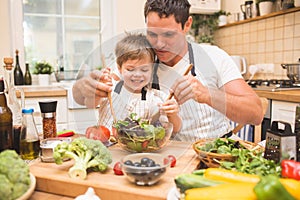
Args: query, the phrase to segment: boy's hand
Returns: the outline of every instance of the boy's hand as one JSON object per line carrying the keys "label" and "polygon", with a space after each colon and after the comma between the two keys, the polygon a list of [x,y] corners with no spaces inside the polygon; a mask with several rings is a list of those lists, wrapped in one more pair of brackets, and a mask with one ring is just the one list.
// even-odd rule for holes
{"label": "boy's hand", "polygon": [[171,99],[166,101],[160,105],[160,111],[164,113],[169,117],[173,115],[174,115],[178,114],[179,110],[179,106],[176,100],[175,99]]}

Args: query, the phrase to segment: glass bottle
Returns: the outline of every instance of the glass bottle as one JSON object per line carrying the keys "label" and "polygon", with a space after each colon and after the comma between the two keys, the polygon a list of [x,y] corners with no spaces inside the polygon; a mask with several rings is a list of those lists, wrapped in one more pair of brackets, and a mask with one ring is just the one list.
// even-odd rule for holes
{"label": "glass bottle", "polygon": [[10,109],[7,104],[7,101],[5,93],[5,87],[3,78],[0,78],[0,152],[6,149],[12,149],[13,147],[12,121],[12,113]]}
{"label": "glass bottle", "polygon": [[40,149],[40,143],[38,133],[35,122],[33,116],[34,109],[32,108],[23,108],[22,111],[22,117],[23,115],[22,124],[20,138],[20,155],[23,160],[31,160],[35,159],[39,157]]}
{"label": "glass bottle", "polygon": [[14,81],[15,85],[23,85],[24,83],[24,79],[22,70],[19,63],[19,54],[18,56],[19,51],[17,50],[16,50],[16,63],[14,71]]}
{"label": "glass bottle", "polygon": [[[13,114],[13,147],[16,151],[18,154],[19,152],[20,134],[22,122],[22,114],[21,110],[24,106],[25,98],[23,89],[14,87],[13,75],[12,74],[13,62],[13,58],[9,57],[5,58],[4,57],[5,69],[5,74],[6,76],[5,81],[7,85],[6,90],[8,102],[8,105],[10,109]],[[17,91],[20,95],[21,99],[21,105],[18,100],[17,96]]]}
{"label": "glass bottle", "polygon": [[29,65],[30,64],[26,63],[26,69],[24,77],[24,84],[27,85],[32,85],[32,79],[31,74],[29,69]]}

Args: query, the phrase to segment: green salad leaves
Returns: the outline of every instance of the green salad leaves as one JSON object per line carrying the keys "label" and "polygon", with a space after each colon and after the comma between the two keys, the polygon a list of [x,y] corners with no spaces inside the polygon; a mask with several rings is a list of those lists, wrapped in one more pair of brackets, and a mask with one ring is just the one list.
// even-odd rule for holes
{"label": "green salad leaves", "polygon": [[126,149],[133,152],[149,152],[158,149],[166,142],[165,139],[166,133],[165,128],[161,125],[157,125],[157,126],[150,124],[148,120],[144,120],[140,118],[138,118],[136,113],[132,113],[123,120],[120,120],[115,123],[114,126],[117,130],[118,135],[117,138],[121,144],[126,145]]}

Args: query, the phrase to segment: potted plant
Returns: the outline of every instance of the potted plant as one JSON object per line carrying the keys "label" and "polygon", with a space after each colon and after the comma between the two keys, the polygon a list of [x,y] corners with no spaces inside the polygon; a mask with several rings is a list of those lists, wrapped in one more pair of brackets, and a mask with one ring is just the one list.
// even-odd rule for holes
{"label": "potted plant", "polygon": [[275,0],[256,0],[256,2],[258,5],[260,16],[261,16],[271,13],[273,8],[273,3],[274,5]]}
{"label": "potted plant", "polygon": [[213,44],[214,42],[214,38],[213,36],[216,29],[217,31],[218,24],[218,20],[215,15],[198,14],[194,14],[193,16],[192,14],[193,20],[192,28],[194,39],[195,37],[196,42],[202,43],[206,43]]}
{"label": "potted plant", "polygon": [[231,13],[221,10],[217,12],[214,12],[216,13],[210,15],[208,14],[194,14],[192,15],[193,19],[193,23],[191,28],[192,30],[193,36],[197,42],[202,43],[206,43],[213,44],[214,42],[214,32],[218,29],[219,25],[219,17],[224,14],[226,18]]}
{"label": "potted plant", "polygon": [[33,74],[34,74],[38,75],[38,79],[39,85],[49,85],[50,83],[50,76],[53,72],[54,70],[52,66],[47,62],[45,61],[41,61],[43,62],[37,62],[34,67]]}
{"label": "potted plant", "polygon": [[218,16],[218,25],[221,26],[226,25],[227,23],[227,17],[232,14],[229,12],[223,11],[225,10],[221,10],[218,12],[214,13],[214,16],[215,14],[217,18]]}

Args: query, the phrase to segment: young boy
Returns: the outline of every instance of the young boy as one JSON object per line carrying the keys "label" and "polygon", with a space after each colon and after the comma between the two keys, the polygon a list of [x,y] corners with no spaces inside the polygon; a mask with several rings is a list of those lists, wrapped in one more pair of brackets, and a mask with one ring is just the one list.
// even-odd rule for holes
{"label": "young boy", "polygon": [[[117,43],[115,53],[117,60],[118,69],[122,78],[121,81],[117,82],[113,80],[113,87],[112,98],[114,111],[118,120],[123,120],[132,113],[136,113],[138,118],[149,119],[158,112],[162,115],[166,115],[168,119],[173,125],[173,133],[179,132],[181,128],[181,117],[178,115],[179,107],[175,99],[167,100],[166,101],[167,95],[159,90],[152,88],[154,86],[156,89],[159,83],[155,84],[151,84],[156,74],[155,55],[154,51],[144,35],[140,34],[127,34],[124,38]],[[102,98],[100,101],[98,125],[103,125],[110,128],[113,124],[113,117],[110,111],[109,103],[107,98]],[[110,76],[108,69],[103,71],[104,75]]]}

